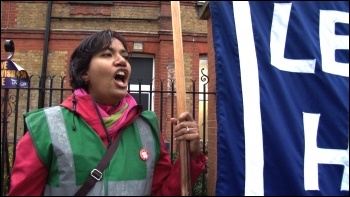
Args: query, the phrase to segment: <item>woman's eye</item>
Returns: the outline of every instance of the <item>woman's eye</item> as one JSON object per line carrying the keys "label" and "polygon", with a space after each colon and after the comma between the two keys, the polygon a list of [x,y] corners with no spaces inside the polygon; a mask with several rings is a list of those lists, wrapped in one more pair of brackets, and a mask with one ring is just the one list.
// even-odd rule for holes
{"label": "woman's eye", "polygon": [[110,53],[103,53],[102,56],[105,57],[111,57],[113,55]]}
{"label": "woman's eye", "polygon": [[126,60],[130,59],[129,58],[129,55],[122,55],[122,57]]}
{"label": "woman's eye", "polygon": [[108,51],[105,51],[101,53],[101,57],[111,57],[112,55],[112,53]]}

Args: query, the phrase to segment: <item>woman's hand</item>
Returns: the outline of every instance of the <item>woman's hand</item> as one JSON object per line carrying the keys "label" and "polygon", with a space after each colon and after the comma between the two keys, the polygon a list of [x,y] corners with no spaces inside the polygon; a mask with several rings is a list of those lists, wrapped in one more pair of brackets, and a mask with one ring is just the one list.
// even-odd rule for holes
{"label": "woman's hand", "polygon": [[200,153],[200,142],[199,129],[197,124],[189,112],[182,112],[178,118],[171,118],[171,123],[175,125],[174,131],[174,136],[176,141],[178,142],[182,140],[187,140],[190,142],[189,145],[189,149],[191,158],[195,158],[194,159],[198,157]]}

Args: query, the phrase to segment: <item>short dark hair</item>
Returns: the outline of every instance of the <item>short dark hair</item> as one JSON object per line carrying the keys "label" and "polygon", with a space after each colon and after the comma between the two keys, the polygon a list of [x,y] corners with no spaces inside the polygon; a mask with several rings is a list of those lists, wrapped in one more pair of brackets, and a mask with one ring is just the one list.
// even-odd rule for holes
{"label": "short dark hair", "polygon": [[87,91],[87,87],[84,80],[83,80],[82,76],[89,68],[90,62],[93,56],[98,53],[110,47],[113,38],[118,39],[123,45],[126,51],[128,51],[127,45],[125,39],[121,35],[114,31],[110,30],[103,30],[92,35],[84,39],[76,48],[71,56],[70,62],[69,69],[70,80],[69,81],[71,86],[74,90],[76,89],[83,88]]}

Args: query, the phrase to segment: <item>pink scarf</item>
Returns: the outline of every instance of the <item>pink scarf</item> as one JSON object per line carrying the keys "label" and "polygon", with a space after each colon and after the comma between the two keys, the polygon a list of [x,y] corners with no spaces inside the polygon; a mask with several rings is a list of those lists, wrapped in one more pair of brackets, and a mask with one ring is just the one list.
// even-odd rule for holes
{"label": "pink scarf", "polygon": [[[131,108],[132,108],[137,105],[137,104],[133,97],[128,93],[120,102],[118,106],[114,107],[115,106],[107,106],[96,103],[100,114],[101,114],[103,120],[109,134],[113,134],[119,130],[123,124],[122,124],[125,120],[127,115]],[[77,88],[74,92],[77,96],[81,96],[88,95],[88,93],[82,88],[78,89]]]}

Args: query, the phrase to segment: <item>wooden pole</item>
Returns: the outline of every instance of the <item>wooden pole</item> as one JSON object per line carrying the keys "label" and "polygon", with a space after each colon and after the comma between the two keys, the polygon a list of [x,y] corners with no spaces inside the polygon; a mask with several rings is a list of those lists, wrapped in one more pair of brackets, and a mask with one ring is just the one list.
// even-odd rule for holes
{"label": "wooden pole", "polygon": [[[177,111],[178,115],[186,111],[186,95],[185,84],[184,65],[182,35],[181,25],[180,6],[180,1],[171,1],[172,26],[173,30],[173,39],[174,55],[175,75],[177,103]],[[179,152],[181,172],[181,192],[182,196],[190,196],[192,192],[191,191],[190,168],[189,161],[189,154],[188,150],[189,142],[187,141],[180,141],[179,146]]]}

